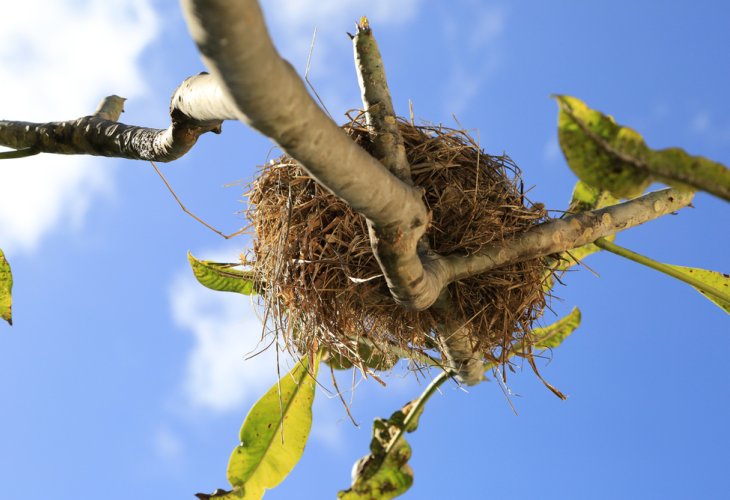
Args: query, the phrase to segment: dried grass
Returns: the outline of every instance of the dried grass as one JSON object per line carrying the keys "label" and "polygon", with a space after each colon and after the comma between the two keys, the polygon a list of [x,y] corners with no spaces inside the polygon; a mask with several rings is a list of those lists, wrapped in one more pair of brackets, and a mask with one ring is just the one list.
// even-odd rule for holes
{"label": "dried grass", "polygon": [[[250,188],[248,216],[255,230],[254,265],[262,289],[268,317],[290,346],[304,356],[322,346],[364,369],[372,364],[371,355],[388,356],[393,346],[413,352],[435,349],[434,331],[447,313],[468,324],[475,348],[489,361],[504,362],[516,343],[529,339],[530,325],[541,315],[546,302],[542,284],[546,270],[541,258],[512,265],[451,284],[449,288],[453,307],[446,313],[430,310],[420,312],[408,311],[393,302],[370,246],[365,219],[319,185],[291,158],[284,156],[263,167]],[[519,170],[508,156],[487,156],[466,132],[437,126],[414,126],[401,120],[400,124],[415,185],[425,189],[425,201],[433,216],[426,237],[431,250],[439,254],[471,254],[512,237],[547,219],[543,207],[524,203]],[[359,117],[344,127],[349,136],[368,151],[370,146],[368,130]],[[362,338],[375,349],[362,349]]]}

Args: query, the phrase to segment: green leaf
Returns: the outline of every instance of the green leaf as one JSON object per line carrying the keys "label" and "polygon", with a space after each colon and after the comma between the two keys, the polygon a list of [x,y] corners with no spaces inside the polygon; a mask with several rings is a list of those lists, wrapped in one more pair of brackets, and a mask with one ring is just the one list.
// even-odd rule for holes
{"label": "green leaf", "polygon": [[676,187],[687,186],[705,191],[730,201],[730,170],[725,165],[700,156],[690,155],[680,148],[668,148],[661,150],[653,151],[647,159],[646,166],[649,171],[657,173],[660,180]]}
{"label": "green leaf", "polygon": [[693,156],[678,148],[655,150],[648,147],[640,134],[631,128],[619,125],[609,116],[592,109],[579,99],[567,96],[556,96],[559,106],[558,134],[561,147],[570,167],[580,179],[599,189],[608,191],[617,198],[629,198],[639,195],[654,181],[660,181],[679,189],[699,189],[730,201],[730,170],[724,165],[700,156]]}
{"label": "green leaf", "polygon": [[579,99],[568,96],[556,96],[560,108],[558,124],[558,134],[561,147],[569,166],[578,177],[591,186],[608,191],[617,198],[630,198],[640,195],[652,182],[649,173],[641,167],[649,154],[649,150],[640,134],[631,128],[619,126],[612,117],[591,109]]}
{"label": "green leaf", "polygon": [[252,407],[243,424],[240,433],[240,445],[235,448],[229,460],[227,475],[229,481],[234,488],[225,498],[260,499],[266,490],[277,486],[291,471],[302,456],[311,429],[312,419],[312,406],[314,398],[319,358],[318,356],[310,370],[310,361],[303,359]]}
{"label": "green leaf", "polygon": [[568,315],[554,323],[543,328],[537,328],[533,329],[532,333],[535,340],[533,346],[538,349],[550,349],[558,347],[563,341],[577,329],[581,321],[581,311],[575,306]]}
{"label": "green leaf", "polygon": [[[411,447],[402,436],[402,431],[413,432],[417,427],[418,419],[425,406],[416,406],[418,400],[414,400],[392,414],[389,419],[375,419],[373,426],[373,438],[370,445],[371,452],[357,462],[353,470],[353,483],[349,489],[338,493],[338,499],[349,500],[392,499],[406,492],[413,483],[413,472],[407,463],[411,456]],[[406,419],[414,408],[418,408],[418,414],[409,417],[406,424]],[[396,441],[392,442],[400,431],[401,435]]]}
{"label": "green leaf", "polygon": [[12,293],[13,279],[9,263],[6,259],[2,249],[0,249],[0,317],[12,325]]}
{"label": "green leaf", "polygon": [[693,286],[697,291],[724,310],[730,315],[730,275],[714,271],[666,264],[668,266],[681,274],[701,282],[704,286],[705,290],[700,289],[696,286]]}
{"label": "green leaf", "polygon": [[255,294],[256,290],[253,272],[233,269],[239,264],[219,263],[197,259],[188,251],[188,258],[194,274],[198,281],[204,286],[212,290],[234,292],[249,295]]}
{"label": "green leaf", "polygon": [[574,187],[568,212],[572,213],[576,213],[598,209],[614,205],[619,203],[619,199],[615,198],[607,191],[603,191],[592,186],[580,180],[579,179]]}

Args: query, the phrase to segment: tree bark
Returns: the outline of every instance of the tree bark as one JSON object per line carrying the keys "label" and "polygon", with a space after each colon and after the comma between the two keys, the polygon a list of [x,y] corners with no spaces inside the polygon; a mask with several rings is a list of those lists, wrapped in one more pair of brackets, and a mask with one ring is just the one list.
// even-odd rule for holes
{"label": "tree bark", "polygon": [[95,113],[75,120],[61,122],[39,123],[0,121],[0,145],[34,153],[80,154],[162,162],[169,162],[186,154],[195,144],[200,135],[209,131],[220,132],[221,122],[226,119],[237,119],[235,107],[223,97],[220,85],[209,74],[201,74],[186,79],[174,92],[170,106],[171,125],[166,129],[158,129],[127,125],[117,121],[123,109],[124,98],[112,95],[104,99]]}
{"label": "tree bark", "polygon": [[420,191],[397,177],[355,143],[319,108],[290,64],[279,56],[267,32],[259,5],[255,0],[183,0],[182,4],[193,36],[212,75],[202,74],[187,79],[174,93],[170,107],[171,125],[163,130],[126,125],[108,118],[118,118],[118,112],[101,107],[96,114],[72,121],[42,124],[0,121],[0,145],[16,148],[19,156],[40,152],[95,155],[169,162],[187,153],[202,133],[220,130],[221,120],[240,119],[271,138],[323,185],[367,218],[372,227],[373,246],[394,299],[405,307],[421,310],[432,306],[448,283],[504,265],[581,246],[600,238],[677,210],[689,204],[692,195],[675,190],[659,191],[617,206],[573,216],[541,225],[512,239],[471,256],[418,254],[418,242],[428,226],[429,216]]}

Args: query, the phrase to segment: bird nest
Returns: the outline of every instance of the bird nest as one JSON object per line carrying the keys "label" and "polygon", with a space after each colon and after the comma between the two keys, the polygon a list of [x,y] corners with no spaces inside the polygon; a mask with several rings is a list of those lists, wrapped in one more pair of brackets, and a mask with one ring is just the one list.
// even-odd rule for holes
{"label": "bird nest", "polygon": [[[504,363],[516,345],[529,346],[530,326],[542,313],[545,303],[544,286],[545,266],[541,258],[510,265],[449,284],[450,307],[417,312],[403,308],[393,301],[372,251],[365,218],[313,180],[295,160],[285,155],[263,166],[250,188],[248,216],[255,230],[254,267],[269,321],[289,345],[303,355],[322,348],[349,366],[384,368],[400,356],[423,359],[423,352],[438,350],[437,327],[455,319],[467,325],[471,343],[486,361]],[[439,254],[469,255],[512,238],[547,219],[544,207],[524,201],[519,170],[508,156],[487,156],[466,132],[437,126],[416,126],[400,120],[400,130],[403,137],[414,184],[425,190],[424,200],[433,217],[424,238],[430,250]],[[353,140],[371,152],[369,130],[360,118],[343,127]]]}

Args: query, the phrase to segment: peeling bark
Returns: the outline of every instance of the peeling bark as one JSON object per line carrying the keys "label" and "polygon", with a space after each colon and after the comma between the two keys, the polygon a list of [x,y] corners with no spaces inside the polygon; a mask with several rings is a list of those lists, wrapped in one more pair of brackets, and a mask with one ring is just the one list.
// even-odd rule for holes
{"label": "peeling bark", "polygon": [[[357,75],[375,157],[394,175],[407,184],[413,185],[410,169],[402,136],[400,132],[388,85],[381,54],[367,19],[363,17],[358,25],[353,41]],[[477,352],[471,341],[474,337],[467,324],[452,317],[452,302],[448,289],[444,287],[433,307],[442,310],[442,316],[449,319],[438,326],[435,337],[448,367],[465,385],[474,385],[485,379],[481,353]],[[413,284],[401,280],[415,273],[424,273],[420,255],[430,253],[426,238],[421,238],[413,254],[405,255],[396,248],[389,248],[387,240],[382,240],[376,227],[367,223],[374,254],[391,289],[409,290]]]}
{"label": "peeling bark", "polygon": [[[420,191],[397,177],[355,143],[319,108],[290,64],[280,57],[270,40],[258,3],[254,0],[182,0],[191,33],[212,73],[188,78],[174,93],[170,107],[171,125],[165,130],[125,125],[117,121],[121,103],[112,97],[92,115],[71,121],[41,124],[0,120],[0,145],[18,149],[5,157],[21,157],[40,152],[95,155],[166,162],[183,156],[204,132],[219,131],[222,120],[240,119],[276,141],[289,155],[298,160],[315,179],[366,217],[373,227],[375,253],[382,264],[393,298],[404,307],[422,311],[434,304],[448,283],[512,263],[571,249],[677,210],[689,204],[692,195],[675,190],[663,190],[616,206],[572,216],[541,225],[510,240],[471,256],[418,254],[418,243],[428,224],[429,216]],[[397,139],[384,141],[398,149]]]}
{"label": "peeling bark", "polygon": [[290,64],[281,58],[271,42],[258,3],[254,0],[183,0],[183,5],[192,35],[211,73],[217,77],[240,110],[240,119],[275,141],[289,155],[294,158],[321,184],[348,203],[371,223],[376,240],[374,247],[379,261],[396,262],[395,269],[383,268],[393,299],[406,307],[425,310],[433,301],[424,301],[431,287],[417,253],[417,245],[430,220],[420,192],[392,175],[383,165],[357,145],[319,108]]}
{"label": "peeling bark", "polygon": [[166,130],[127,125],[117,121],[123,109],[124,98],[111,95],[102,101],[94,114],[70,121],[43,123],[0,121],[0,145],[19,150],[28,150],[35,153],[80,154],[162,162],[169,162],[182,156],[194,146],[199,136],[208,131],[219,132],[222,119],[236,119],[235,108],[223,96],[219,85],[210,75],[200,74],[187,79],[178,87],[173,95],[170,107],[171,124]]}

